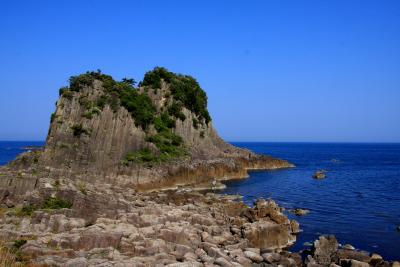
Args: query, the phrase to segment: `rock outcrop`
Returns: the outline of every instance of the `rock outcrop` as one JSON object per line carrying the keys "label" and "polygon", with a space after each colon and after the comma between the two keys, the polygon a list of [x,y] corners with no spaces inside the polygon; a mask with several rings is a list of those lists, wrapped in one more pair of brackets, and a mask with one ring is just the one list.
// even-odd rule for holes
{"label": "rock outcrop", "polygon": [[300,258],[295,254],[279,254],[286,247],[294,242],[299,229],[297,222],[288,220],[281,212],[280,208],[271,200],[258,200],[252,209],[228,196],[221,196],[210,193],[205,195],[194,191],[171,191],[140,193],[132,189],[106,184],[85,184],[64,178],[57,182],[51,179],[41,179],[36,189],[26,195],[24,202],[3,210],[0,220],[0,239],[8,240],[9,247],[15,247],[15,244],[22,244],[18,249],[19,256],[28,262],[50,266],[216,266],[250,266],[274,260],[278,254],[279,261],[285,260],[294,267]]}
{"label": "rock outcrop", "polygon": [[337,266],[348,267],[358,267],[383,266],[387,267],[396,266],[399,262],[394,262],[390,263],[386,261],[379,255],[375,253],[370,254],[364,251],[360,251],[356,249],[350,245],[340,246],[335,237],[333,236],[320,236],[318,240],[315,241],[313,246],[311,250],[303,252],[306,256],[305,263],[307,267],[321,267],[326,266],[333,267]]}
{"label": "rock outcrop", "polygon": [[[31,190],[35,177],[28,174],[35,173],[36,177],[45,176],[62,177],[66,176],[90,182],[105,182],[149,190],[170,187],[185,184],[200,184],[209,183],[217,179],[221,180],[247,177],[247,169],[271,169],[293,167],[286,161],[255,154],[248,150],[237,148],[223,141],[216,133],[207,110],[207,97],[193,77],[175,74],[159,67],[146,74],[139,87],[134,87],[133,81],[128,79],[118,82],[100,72],[93,72],[71,77],[69,87],[62,88],[52,117],[46,144],[43,151],[37,150],[22,155],[1,171],[7,177],[0,179],[1,188],[6,188],[10,191],[21,190]],[[19,176],[22,180],[16,181],[14,175]]]}

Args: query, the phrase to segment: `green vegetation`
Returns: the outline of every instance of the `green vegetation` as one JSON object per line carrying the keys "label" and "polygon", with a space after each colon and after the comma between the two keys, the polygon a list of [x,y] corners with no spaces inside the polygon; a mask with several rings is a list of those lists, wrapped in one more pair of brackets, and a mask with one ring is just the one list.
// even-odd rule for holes
{"label": "green vegetation", "polygon": [[180,157],[184,155],[185,154],[185,150],[183,146],[183,141],[181,137],[175,134],[170,131],[163,131],[154,135],[148,136],[146,139],[147,142],[151,142],[152,143],[159,149],[160,153],[160,159],[164,161],[164,160],[168,160],[174,158]]}
{"label": "green vegetation", "polygon": [[18,249],[22,248],[21,247],[27,243],[27,240],[23,239],[18,239],[14,241],[13,248]]}
{"label": "green vegetation", "polygon": [[50,121],[51,123],[55,120],[57,116],[55,112],[51,114],[51,118]]}
{"label": "green vegetation", "polygon": [[199,127],[199,123],[198,119],[194,118],[192,120],[192,124],[195,129],[198,129]]}
{"label": "green vegetation", "polygon": [[138,90],[133,89],[126,89],[126,88],[121,91],[120,96],[121,105],[127,109],[131,114],[135,121],[136,126],[140,126],[144,129],[147,129],[148,126],[153,123],[155,118],[156,110],[149,96],[148,95],[139,93]]}
{"label": "green vegetation", "polygon": [[42,206],[43,209],[59,209],[68,208],[68,209],[72,207],[72,203],[68,201],[59,198],[53,197],[49,197],[51,198],[46,199]]}
{"label": "green vegetation", "polygon": [[35,206],[31,205],[26,205],[28,206],[24,206],[21,208],[16,210],[15,215],[19,217],[31,216],[34,211],[36,210]]}
{"label": "green vegetation", "polygon": [[170,72],[166,69],[161,67],[157,67],[154,69],[146,73],[142,83],[140,84],[143,86],[148,86],[154,89],[161,88],[161,80],[162,80],[170,85],[170,89],[174,100],[180,103],[185,107],[196,114],[200,120],[204,119],[205,123],[211,122],[211,118],[207,109],[207,97],[205,93],[201,88],[197,81],[193,77],[186,75],[177,74]]}
{"label": "green vegetation", "polygon": [[146,162],[151,162],[158,161],[158,157],[149,149],[147,148],[146,148],[139,150],[139,151],[127,153],[124,158],[123,163],[126,165],[131,162],[141,163]]}
{"label": "green vegetation", "polygon": [[[50,197],[45,200],[41,206],[30,204],[21,208],[15,210],[15,215],[19,217],[32,216],[33,212],[39,209],[45,209],[49,210],[66,208],[70,208],[72,207],[72,203],[68,201],[55,197]],[[59,184],[59,180],[55,182]]]}
{"label": "green vegetation", "polygon": [[77,187],[82,194],[87,195],[87,193],[86,184],[83,182],[79,181],[77,185]]}
{"label": "green vegetation", "polygon": [[183,113],[182,110],[183,104],[181,102],[175,101],[168,107],[168,112],[170,115],[175,117],[183,121],[187,118],[186,117]]}
{"label": "green vegetation", "polygon": [[59,89],[59,95],[64,97],[68,99],[72,99],[73,97],[73,92],[68,88],[70,87],[63,87]]}
{"label": "green vegetation", "polygon": [[77,124],[75,125],[74,125],[70,127],[73,132],[73,134],[75,137],[79,137],[83,134],[89,135],[89,131],[87,129],[83,128],[82,124]]}

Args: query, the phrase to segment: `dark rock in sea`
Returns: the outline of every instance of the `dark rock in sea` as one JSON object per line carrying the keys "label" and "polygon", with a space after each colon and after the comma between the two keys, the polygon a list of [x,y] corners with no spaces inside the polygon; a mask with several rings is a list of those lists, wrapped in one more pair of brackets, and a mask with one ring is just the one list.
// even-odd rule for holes
{"label": "dark rock in sea", "polygon": [[310,211],[306,209],[296,208],[294,209],[290,209],[289,212],[296,215],[297,216],[302,216],[307,215]]}
{"label": "dark rock in sea", "polygon": [[400,225],[398,227],[397,225],[397,229],[396,227],[397,231],[399,231],[400,233]]}
{"label": "dark rock in sea", "polygon": [[316,179],[324,179],[326,176],[326,171],[324,170],[319,170],[321,171],[317,171],[313,174],[313,178]]}

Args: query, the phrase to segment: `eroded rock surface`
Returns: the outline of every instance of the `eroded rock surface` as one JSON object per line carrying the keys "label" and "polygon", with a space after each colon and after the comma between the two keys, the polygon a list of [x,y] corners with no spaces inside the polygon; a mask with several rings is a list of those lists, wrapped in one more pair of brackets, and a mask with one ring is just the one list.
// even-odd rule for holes
{"label": "eroded rock surface", "polygon": [[[0,221],[0,237],[12,243],[21,240],[28,240],[19,249],[24,258],[30,262],[52,266],[213,266],[250,266],[276,260],[278,255],[292,266],[296,266],[294,255],[281,256],[280,252],[295,241],[295,234],[298,230],[298,224],[284,216],[274,201],[258,200],[252,209],[228,196],[221,196],[210,193],[206,194],[182,191],[169,191],[146,193],[139,193],[135,190],[108,184],[98,185],[88,184],[82,185],[71,180],[63,179],[56,183],[49,178],[38,181],[38,188],[25,194],[23,205],[32,209],[31,214],[23,214],[20,202],[7,202],[13,208],[4,208]],[[43,204],[48,198],[61,200],[72,204],[71,208],[53,209],[43,209]]]}

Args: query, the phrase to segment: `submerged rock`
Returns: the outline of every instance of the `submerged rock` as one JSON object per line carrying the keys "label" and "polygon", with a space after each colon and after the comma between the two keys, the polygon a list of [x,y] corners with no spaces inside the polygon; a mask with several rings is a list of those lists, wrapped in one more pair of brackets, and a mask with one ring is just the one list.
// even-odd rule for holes
{"label": "submerged rock", "polygon": [[295,209],[291,209],[288,211],[296,215],[297,216],[302,216],[307,215],[310,211],[306,209],[296,208]]}
{"label": "submerged rock", "polygon": [[321,171],[317,171],[313,174],[313,178],[316,179],[324,179],[326,176],[326,171],[324,170],[319,170]]}

